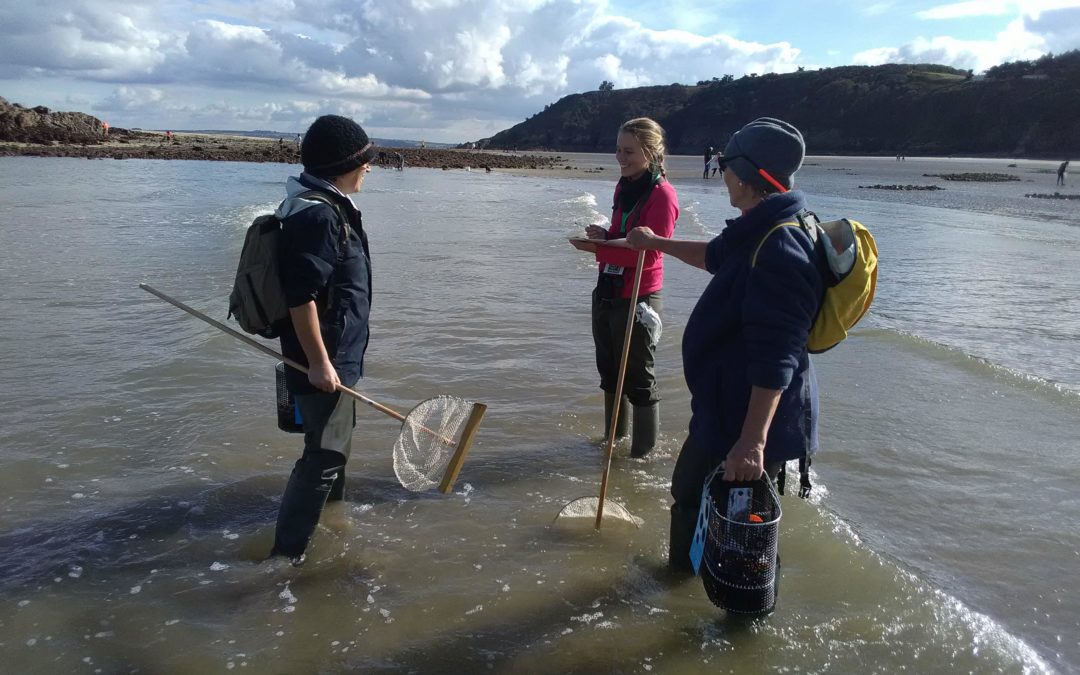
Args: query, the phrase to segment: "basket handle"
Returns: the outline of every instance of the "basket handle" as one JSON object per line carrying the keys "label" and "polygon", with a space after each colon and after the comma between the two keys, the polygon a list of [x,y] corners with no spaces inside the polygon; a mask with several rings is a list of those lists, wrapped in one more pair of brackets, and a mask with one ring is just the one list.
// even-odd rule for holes
{"label": "basket handle", "polygon": [[[774,481],[770,479],[766,473],[763,471],[760,477],[752,481],[745,481],[753,484],[764,483],[766,486],[777,508],[778,518],[782,516],[782,508],[779,495]],[[703,488],[703,493],[711,494],[711,483],[719,476],[723,475],[722,464],[720,464],[706,477]]]}

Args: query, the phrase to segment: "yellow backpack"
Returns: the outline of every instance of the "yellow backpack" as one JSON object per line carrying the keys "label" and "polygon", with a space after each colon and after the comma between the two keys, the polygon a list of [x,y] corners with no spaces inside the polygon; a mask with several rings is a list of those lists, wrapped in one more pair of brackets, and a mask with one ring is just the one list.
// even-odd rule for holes
{"label": "yellow backpack", "polygon": [[823,276],[825,293],[808,338],[808,352],[819,353],[829,350],[847,337],[849,331],[868,311],[875,295],[878,263],[878,253],[874,239],[866,227],[856,221],[844,219],[822,223],[813,212],[804,211],[796,215],[797,220],[778,223],[767,232],[755,249],[751,262],[751,268],[755,265],[760,248],[771,234],[781,227],[795,227],[803,229],[810,237],[818,254],[826,263],[826,270]]}

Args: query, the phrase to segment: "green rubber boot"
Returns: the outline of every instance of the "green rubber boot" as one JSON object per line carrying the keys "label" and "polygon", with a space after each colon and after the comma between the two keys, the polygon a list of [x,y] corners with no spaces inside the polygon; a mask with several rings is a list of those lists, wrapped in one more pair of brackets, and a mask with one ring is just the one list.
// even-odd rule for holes
{"label": "green rubber boot", "polygon": [[644,406],[633,406],[633,425],[632,434],[631,457],[636,458],[643,458],[656,447],[659,429],[659,403]]}
{"label": "green rubber boot", "polygon": [[693,564],[690,559],[690,550],[693,539],[697,517],[697,513],[673,504],[670,509],[669,554],[668,566],[674,572],[694,576]]}
{"label": "green rubber boot", "polygon": [[[628,432],[628,415],[627,411],[630,406],[626,397],[624,396],[620,405],[619,416],[616,427],[615,436],[616,439],[621,438],[626,436]],[[605,391],[604,432],[605,440],[611,428],[611,419],[615,401],[615,397],[614,393]]]}

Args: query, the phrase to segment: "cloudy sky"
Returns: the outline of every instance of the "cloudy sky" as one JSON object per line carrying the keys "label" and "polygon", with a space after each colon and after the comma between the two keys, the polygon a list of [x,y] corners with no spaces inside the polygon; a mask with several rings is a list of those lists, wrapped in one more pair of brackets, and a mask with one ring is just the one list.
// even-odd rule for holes
{"label": "cloudy sky", "polygon": [[781,72],[829,66],[894,62],[941,63],[978,72],[999,63],[1080,48],[1080,0],[982,0],[948,3],[919,0],[264,0],[47,0],[4,0],[0,7],[0,95],[12,102],[92,113],[115,126],[155,129],[213,129],[301,131],[320,113],[352,115],[377,137],[452,142],[480,139],[515,124],[566,94],[594,89],[605,78],[620,88],[651,84],[690,83],[726,74]]}

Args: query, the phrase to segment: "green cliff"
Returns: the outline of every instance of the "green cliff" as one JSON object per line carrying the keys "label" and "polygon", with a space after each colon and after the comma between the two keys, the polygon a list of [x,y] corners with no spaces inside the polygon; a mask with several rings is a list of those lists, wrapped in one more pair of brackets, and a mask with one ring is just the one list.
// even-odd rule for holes
{"label": "green cliff", "polygon": [[1080,50],[1057,56],[1047,55],[1035,61],[1003,64],[978,75],[944,66],[895,64],[876,66],[849,66],[790,73],[717,78],[690,86],[677,84],[618,90],[609,89],[567,96],[525,121],[478,143],[482,147],[594,152],[612,152],[619,123],[634,117],[646,115],[657,120],[667,131],[669,154],[700,154],[707,145],[721,149],[731,133],[755,117],[769,116],[787,119],[803,131],[811,154],[875,154],[1019,156],[1057,158],[1080,156]]}

